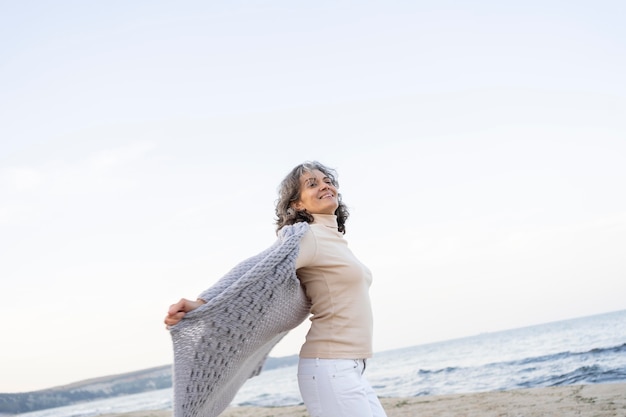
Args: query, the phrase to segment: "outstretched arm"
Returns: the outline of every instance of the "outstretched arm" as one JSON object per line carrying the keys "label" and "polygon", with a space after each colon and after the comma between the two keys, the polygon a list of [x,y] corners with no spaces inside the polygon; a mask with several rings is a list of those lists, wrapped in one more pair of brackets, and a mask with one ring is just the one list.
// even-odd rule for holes
{"label": "outstretched arm", "polygon": [[186,313],[195,309],[205,303],[205,301],[200,299],[193,301],[183,298],[176,303],[171,305],[165,318],[164,322],[168,327],[176,324],[182,320]]}

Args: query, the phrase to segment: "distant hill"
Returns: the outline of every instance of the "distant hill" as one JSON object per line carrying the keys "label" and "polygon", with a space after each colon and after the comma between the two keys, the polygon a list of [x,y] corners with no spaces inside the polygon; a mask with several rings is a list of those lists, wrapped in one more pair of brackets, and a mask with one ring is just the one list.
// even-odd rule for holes
{"label": "distant hill", "polygon": [[[76,403],[145,392],[172,387],[172,365],[156,367],[122,374],[106,376],[81,381],[65,385],[42,390],[22,393],[0,393],[0,414],[16,414],[69,405]],[[297,355],[275,358],[269,357],[265,364],[263,370],[295,365],[298,360]]]}

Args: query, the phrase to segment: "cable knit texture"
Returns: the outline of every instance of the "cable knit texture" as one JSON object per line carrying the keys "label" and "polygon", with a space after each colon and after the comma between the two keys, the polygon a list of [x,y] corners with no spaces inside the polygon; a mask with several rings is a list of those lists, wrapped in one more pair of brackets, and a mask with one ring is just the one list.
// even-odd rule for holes
{"label": "cable knit texture", "polygon": [[173,378],[174,390],[174,417],[217,417],[231,402],[238,391],[248,378],[258,375],[270,351],[287,333],[305,320],[309,314],[310,305],[296,275],[295,263],[298,255],[300,239],[308,229],[308,223],[297,223],[281,229],[278,240],[269,248],[237,265],[214,285],[199,296],[207,303],[186,314],[182,321],[170,328],[174,350]]}

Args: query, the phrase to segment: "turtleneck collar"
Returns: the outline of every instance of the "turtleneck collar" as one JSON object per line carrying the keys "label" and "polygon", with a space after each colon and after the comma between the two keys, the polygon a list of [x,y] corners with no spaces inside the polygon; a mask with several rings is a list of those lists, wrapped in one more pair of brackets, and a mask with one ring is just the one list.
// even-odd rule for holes
{"label": "turtleneck collar", "polygon": [[319,224],[336,230],[338,229],[337,216],[333,214],[313,214],[314,222],[312,223],[317,224]]}

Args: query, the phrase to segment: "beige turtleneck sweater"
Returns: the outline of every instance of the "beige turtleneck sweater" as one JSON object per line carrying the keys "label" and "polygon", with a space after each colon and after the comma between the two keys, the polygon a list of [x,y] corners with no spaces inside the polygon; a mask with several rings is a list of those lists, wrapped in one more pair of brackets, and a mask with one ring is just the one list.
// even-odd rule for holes
{"label": "beige turtleneck sweater", "polygon": [[354,256],[342,234],[337,229],[336,215],[314,215],[314,221],[301,240],[299,255],[296,261],[297,276],[305,287],[305,291],[311,302],[311,326],[300,352],[300,358],[357,359],[372,357],[372,342],[373,320],[369,295],[369,290],[372,280],[371,272]]}

